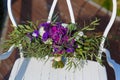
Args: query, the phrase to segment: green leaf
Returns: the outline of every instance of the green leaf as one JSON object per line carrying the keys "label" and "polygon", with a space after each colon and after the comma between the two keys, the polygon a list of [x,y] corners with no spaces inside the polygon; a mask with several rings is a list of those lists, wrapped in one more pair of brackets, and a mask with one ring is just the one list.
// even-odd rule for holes
{"label": "green leaf", "polygon": [[70,32],[76,30],[77,28],[75,24],[70,24],[69,23],[68,28]]}

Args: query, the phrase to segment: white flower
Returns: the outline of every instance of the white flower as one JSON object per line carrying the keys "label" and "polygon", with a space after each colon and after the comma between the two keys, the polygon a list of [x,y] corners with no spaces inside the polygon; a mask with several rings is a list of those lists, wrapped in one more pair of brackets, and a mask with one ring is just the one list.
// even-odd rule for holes
{"label": "white flower", "polygon": [[35,37],[38,35],[36,33],[32,33],[32,36]]}
{"label": "white flower", "polygon": [[61,25],[65,28],[69,25],[65,23],[64,23]]}
{"label": "white flower", "polygon": [[83,36],[84,34],[81,30],[78,34],[78,36]]}
{"label": "white flower", "polygon": [[61,61],[61,57],[54,57],[54,60],[57,61]]}
{"label": "white flower", "polygon": [[44,27],[41,27],[39,30],[40,37],[41,35],[42,37],[45,32]]}

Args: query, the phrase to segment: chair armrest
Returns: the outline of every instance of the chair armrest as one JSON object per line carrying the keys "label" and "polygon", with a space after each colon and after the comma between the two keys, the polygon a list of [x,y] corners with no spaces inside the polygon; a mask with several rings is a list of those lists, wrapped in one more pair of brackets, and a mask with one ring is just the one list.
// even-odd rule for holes
{"label": "chair armrest", "polygon": [[8,58],[12,53],[15,47],[15,45],[12,45],[7,52],[6,52],[2,54],[0,54],[0,60],[3,60]]}
{"label": "chair armrest", "polygon": [[108,50],[104,48],[102,51],[106,54],[107,61],[110,67],[112,67],[114,69],[115,75],[116,80],[120,80],[120,64],[117,63],[113,60],[111,58],[109,50]]}

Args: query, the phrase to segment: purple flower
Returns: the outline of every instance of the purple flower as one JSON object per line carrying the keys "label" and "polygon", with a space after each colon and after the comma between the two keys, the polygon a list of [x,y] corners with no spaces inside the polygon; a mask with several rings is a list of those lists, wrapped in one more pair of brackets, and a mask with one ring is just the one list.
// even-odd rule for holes
{"label": "purple flower", "polygon": [[47,32],[45,32],[42,37],[42,41],[46,41],[49,37],[49,33]]}
{"label": "purple flower", "polygon": [[[64,39],[62,39],[67,33],[67,28],[62,27],[61,24],[57,24],[53,26],[51,26],[51,28],[49,32],[50,34],[50,38],[52,38],[53,42],[55,42],[57,44],[62,44],[63,41],[64,43]],[[65,38],[65,40],[66,40],[66,39]]]}
{"label": "purple flower", "polygon": [[75,52],[74,51],[74,48],[67,48],[66,52],[71,53]]}
{"label": "purple flower", "polygon": [[46,22],[41,24],[40,23],[39,28],[41,27],[45,27],[44,28],[45,31],[49,31],[49,30],[51,26],[51,24]]}
{"label": "purple flower", "polygon": [[54,26],[50,29],[49,34],[50,32],[50,37],[53,41],[54,42],[58,43],[57,42],[59,41],[60,37],[59,32],[56,26]]}
{"label": "purple flower", "polygon": [[54,44],[52,46],[54,50],[54,52],[52,53],[57,54],[61,54],[65,53],[65,50],[62,48],[60,48],[62,47]]}
{"label": "purple flower", "polygon": [[34,30],[34,33],[33,31],[32,36],[38,38],[39,36],[39,31],[38,30]]}
{"label": "purple flower", "polygon": [[[69,38],[73,36],[71,35],[66,34],[68,33],[68,28],[62,26],[61,23],[58,22],[53,24],[49,23],[44,23],[40,24],[39,28],[43,27],[44,31],[43,35],[42,36],[42,41],[47,41],[48,39],[52,40],[52,46],[54,51],[53,52],[53,53],[58,54],[62,54],[66,52],[69,53],[73,53],[75,51],[76,47],[75,41],[76,40],[72,39]],[[37,37],[38,36],[37,31],[32,32],[34,33],[34,37]]]}
{"label": "purple flower", "polygon": [[68,29],[61,26],[61,27],[58,28],[59,33],[63,35],[62,36],[66,35],[68,30]]}
{"label": "purple flower", "polygon": [[69,38],[66,34],[64,37],[63,35],[62,42],[63,43],[67,43],[69,39]]}
{"label": "purple flower", "polygon": [[58,48],[54,48],[54,51],[55,53],[58,52],[59,49]]}

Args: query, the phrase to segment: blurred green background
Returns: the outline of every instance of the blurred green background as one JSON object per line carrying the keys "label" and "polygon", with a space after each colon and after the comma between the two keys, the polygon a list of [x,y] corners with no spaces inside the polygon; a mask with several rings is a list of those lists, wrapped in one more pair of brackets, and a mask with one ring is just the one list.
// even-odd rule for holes
{"label": "blurred green background", "polygon": [[[102,6],[111,11],[112,9],[112,0],[93,0],[93,1]],[[117,0],[117,15],[120,16],[120,0]]]}

